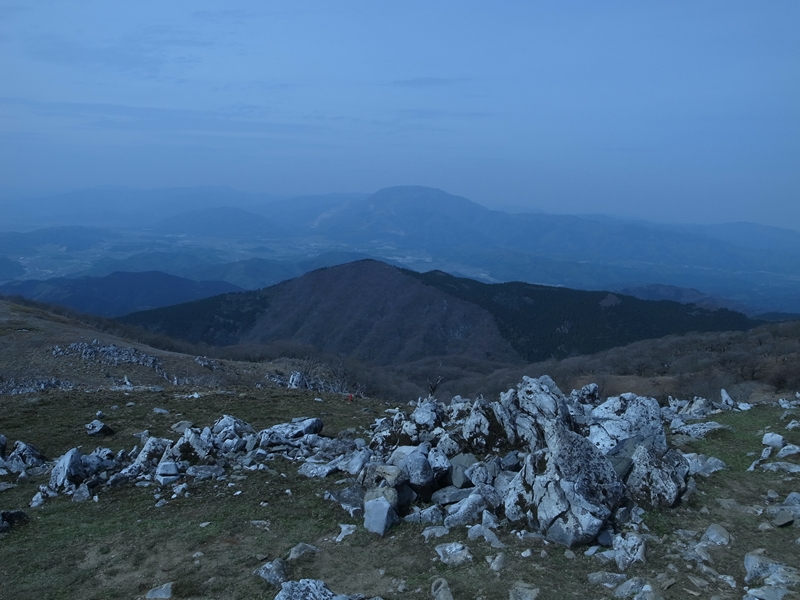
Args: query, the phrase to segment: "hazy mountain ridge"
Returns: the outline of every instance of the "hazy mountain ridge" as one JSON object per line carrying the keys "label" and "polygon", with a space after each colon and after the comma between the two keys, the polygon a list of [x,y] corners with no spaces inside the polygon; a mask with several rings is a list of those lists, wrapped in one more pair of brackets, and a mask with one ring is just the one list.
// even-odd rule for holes
{"label": "hazy mountain ridge", "polygon": [[740,314],[725,310],[711,311],[674,302],[650,302],[603,292],[588,292],[518,283],[486,284],[437,272],[421,274],[369,260],[314,271],[296,279],[260,291],[232,294],[181,305],[127,315],[120,321],[184,340],[220,345],[290,341],[315,347],[322,352],[340,353],[378,364],[410,361],[438,355],[459,355],[504,361],[537,360],[594,352],[638,340],[691,331],[742,330],[757,324]]}
{"label": "hazy mountain ridge", "polygon": [[[661,285],[690,288],[752,308],[752,313],[772,311],[800,313],[800,232],[746,223],[711,225],[670,225],[628,221],[606,217],[521,213],[511,214],[486,208],[467,199],[432,188],[407,186],[382,189],[373,194],[334,194],[283,199],[212,188],[139,192],[132,190],[90,190],[84,200],[85,209],[116,197],[126,218],[108,221],[119,224],[115,241],[103,241],[109,234],[89,229],[73,230],[71,243],[59,246],[24,243],[21,235],[47,239],[48,233],[0,234],[0,248],[5,238],[8,258],[24,261],[29,277],[103,275],[113,271],[160,270],[191,279],[214,268],[233,284],[248,287],[280,282],[266,271],[256,276],[256,262],[238,267],[220,265],[266,258],[274,261],[282,279],[306,272],[303,263],[330,251],[373,257],[420,271],[437,269],[489,282],[524,281],[584,289],[614,289]],[[86,225],[101,220],[102,212],[87,219]],[[60,201],[76,199],[76,195],[59,197]],[[57,210],[47,218],[59,219]]]}
{"label": "hazy mountain ridge", "polygon": [[114,317],[137,311],[177,304],[216,295],[241,290],[237,286],[221,281],[195,281],[155,271],[136,273],[116,272],[104,277],[57,278],[44,281],[31,280],[10,283],[0,286],[0,294],[21,296],[41,302],[62,305],[86,313]]}

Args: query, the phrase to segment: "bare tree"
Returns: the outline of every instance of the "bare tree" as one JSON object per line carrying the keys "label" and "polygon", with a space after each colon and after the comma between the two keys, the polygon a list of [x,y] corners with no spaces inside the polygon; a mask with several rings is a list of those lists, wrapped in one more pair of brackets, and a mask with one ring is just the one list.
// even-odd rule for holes
{"label": "bare tree", "polygon": [[442,382],[443,381],[443,377],[440,372],[441,372],[442,363],[440,362],[437,370],[436,377],[435,381],[431,381],[431,376],[429,375],[427,379],[427,384],[429,391],[429,398],[433,398],[437,389]]}

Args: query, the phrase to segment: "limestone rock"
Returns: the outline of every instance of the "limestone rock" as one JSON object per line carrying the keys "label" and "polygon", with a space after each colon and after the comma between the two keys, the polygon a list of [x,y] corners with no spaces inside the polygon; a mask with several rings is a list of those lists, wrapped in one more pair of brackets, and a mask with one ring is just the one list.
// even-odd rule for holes
{"label": "limestone rock", "polygon": [[28,444],[19,440],[14,443],[14,449],[5,459],[5,468],[12,473],[20,473],[30,468],[42,466],[46,459],[33,444]]}
{"label": "limestone rock", "polygon": [[489,564],[491,571],[498,572],[505,568],[507,564],[507,556],[504,552],[500,552],[497,556],[493,558]]}
{"label": "limestone rock", "polygon": [[178,464],[173,461],[161,461],[157,466],[155,476],[156,481],[162,485],[168,485],[179,480],[181,475]]}
{"label": "limestone rock", "polygon": [[494,548],[505,548],[505,544],[500,541],[496,533],[495,533],[490,529],[481,525],[473,525],[468,532],[468,539],[472,540],[481,539],[485,540],[488,543]]}
{"label": "limestone rock", "polygon": [[114,435],[114,430],[110,427],[101,421],[96,419],[89,423],[84,426],[88,435],[95,436],[107,436]]}
{"label": "limestone rock", "polygon": [[211,479],[215,479],[224,475],[225,471],[222,467],[215,465],[193,465],[188,467],[186,473],[189,476],[194,477],[197,481],[201,481]]}
{"label": "limestone rock", "polygon": [[299,581],[289,581],[281,583],[281,590],[276,596],[274,600],[333,600],[335,595],[322,580],[302,579]]}
{"label": "limestone rock", "polygon": [[785,442],[783,436],[772,432],[769,432],[764,434],[762,438],[762,444],[777,449],[783,448]]}
{"label": "limestone rock", "polygon": [[731,542],[731,537],[729,533],[725,528],[718,524],[710,524],[701,538],[701,543],[707,543],[715,545],[727,545]]}
{"label": "limestone rock", "polygon": [[667,449],[666,438],[661,420],[661,412],[657,400],[632,394],[625,394],[610,398],[591,411],[591,423],[589,427],[589,439],[604,455],[623,440],[638,436],[649,443],[658,454],[663,454]]}
{"label": "limestone rock", "polygon": [[439,556],[440,560],[445,564],[452,566],[458,566],[468,562],[472,562],[473,558],[467,547],[457,542],[446,544],[442,544],[435,547],[435,550]]}
{"label": "limestone rock", "polygon": [[618,534],[614,536],[613,543],[614,557],[619,570],[625,572],[634,562],[641,562],[643,565],[646,561],[646,542],[644,537],[636,533],[627,533],[626,535]]}
{"label": "limestone rock", "polygon": [[706,422],[690,424],[681,426],[673,430],[674,433],[682,434],[695,439],[703,439],[710,433],[721,430],[729,430],[731,427],[712,421],[706,421]]}
{"label": "limestone rock", "polygon": [[408,475],[408,482],[412,489],[424,499],[429,499],[432,491],[434,480],[434,472],[426,456],[420,452],[413,452],[404,459],[401,465]]}
{"label": "limestone rock", "polygon": [[49,485],[50,489],[59,490],[69,489],[81,484],[86,476],[86,474],[81,460],[82,454],[79,449],[73,448],[58,459],[52,470]]}
{"label": "limestone rock", "polygon": [[343,541],[347,536],[351,535],[356,532],[356,526],[351,524],[339,524],[340,532],[335,539],[335,542],[339,543]]}
{"label": "limestone rock", "polygon": [[120,472],[122,475],[133,478],[143,474],[153,474],[162,456],[172,446],[172,441],[168,439],[153,437],[149,437],[133,462],[127,467]]}
{"label": "limestone rock", "polygon": [[441,505],[446,505],[453,504],[460,501],[469,496],[473,491],[469,488],[460,489],[454,486],[447,486],[442,488],[441,488],[432,494],[431,501]]}
{"label": "limestone rock", "polygon": [[797,568],[791,567],[777,561],[768,558],[764,556],[763,551],[754,551],[746,554],[744,560],[744,565],[746,570],[745,583],[750,584],[762,581],[769,586],[788,586],[790,587],[800,585],[800,572]]}
{"label": "limestone rock", "polygon": [[340,505],[352,517],[357,517],[363,515],[365,493],[364,489],[359,486],[349,486],[349,487],[333,492],[326,491],[324,495],[324,499],[332,500]]}
{"label": "limestone rock", "polygon": [[446,527],[442,526],[431,526],[433,527],[428,527],[423,530],[422,535],[426,543],[432,537],[439,538],[450,533],[450,529]]}
{"label": "limestone rock", "polygon": [[440,424],[441,417],[438,411],[438,404],[434,398],[427,398],[420,403],[410,416],[410,419],[419,426],[423,427],[428,430],[433,430]]}
{"label": "limestone rock", "polygon": [[172,590],[173,582],[169,582],[157,587],[149,590],[145,597],[147,599],[167,599],[172,598]]}
{"label": "limestone rock", "polygon": [[364,503],[364,526],[368,531],[384,536],[392,526],[398,522],[398,518],[390,503],[384,497],[379,497]]}
{"label": "limestone rock", "polygon": [[72,502],[83,502],[89,500],[91,497],[91,493],[85,482],[76,489],[72,496]]}
{"label": "limestone rock", "polygon": [[416,510],[403,518],[405,522],[416,523],[423,523],[435,525],[443,524],[444,518],[444,514],[441,508],[437,505],[434,505],[421,510]]}
{"label": "limestone rock", "polygon": [[320,552],[320,549],[312,545],[304,543],[299,543],[291,549],[287,560],[293,561],[297,560],[302,557],[311,554],[316,554]]}
{"label": "limestone rock", "polygon": [[458,454],[450,459],[451,469],[451,475],[452,485],[458,488],[463,488],[472,485],[472,483],[466,475],[466,469],[477,462],[477,460],[475,456],[471,454]]}
{"label": "limestone rock", "polygon": [[536,508],[539,530],[548,540],[568,546],[592,542],[623,496],[624,486],[609,463],[589,440],[556,422],[550,422],[546,428],[545,437],[549,455],[544,472],[534,478],[532,503]]}
{"label": "limestone rock", "polygon": [[588,580],[591,585],[601,585],[609,589],[614,589],[627,579],[626,574],[615,573],[604,571],[588,573]]}
{"label": "limestone rock", "polygon": [[633,500],[650,507],[672,507],[677,503],[681,495],[686,489],[686,477],[689,471],[689,465],[685,458],[677,451],[673,449],[665,453],[660,459],[652,449],[643,445],[637,448],[632,458],[633,462],[633,468],[626,481],[626,486]]}
{"label": "limestone rock", "polygon": [[482,511],[486,509],[487,505],[482,496],[478,494],[472,494],[463,500],[449,507],[448,514],[444,520],[445,527],[453,527],[473,524],[478,523],[481,519]]}
{"label": "limestone rock", "polygon": [[396,488],[385,486],[379,486],[379,487],[368,490],[363,494],[363,504],[377,498],[385,498],[389,503],[393,509],[397,510],[400,504],[399,498],[399,494]]}
{"label": "limestone rock", "polygon": [[777,461],[775,462],[761,464],[761,468],[766,471],[775,472],[783,471],[789,473],[800,473],[800,464],[793,463],[784,461]]}
{"label": "limestone rock", "polygon": [[450,590],[448,582],[443,578],[438,578],[432,583],[431,592],[433,600],[454,600],[453,596]]}
{"label": "limestone rock", "polygon": [[717,458],[695,453],[687,453],[682,456],[688,461],[689,467],[689,475],[698,475],[703,477],[707,477],[712,474],[727,467],[724,462]]}
{"label": "limestone rock", "polygon": [[720,407],[724,410],[732,410],[736,408],[736,404],[733,400],[729,394],[725,389],[721,389],[720,393],[721,397],[721,405]]}
{"label": "limestone rock", "polygon": [[525,582],[515,582],[509,591],[509,600],[536,600],[539,596],[540,590]]}

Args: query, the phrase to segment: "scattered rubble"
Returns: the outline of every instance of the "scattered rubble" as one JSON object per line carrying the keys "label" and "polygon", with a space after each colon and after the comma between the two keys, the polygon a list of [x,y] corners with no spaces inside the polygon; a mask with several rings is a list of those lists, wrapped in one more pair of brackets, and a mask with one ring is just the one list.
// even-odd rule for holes
{"label": "scattered rubble", "polygon": [[[684,454],[668,445],[664,424],[677,434],[699,436],[723,427],[704,419],[723,410],[739,410],[724,392],[718,404],[699,397],[659,407],[657,400],[628,393],[602,401],[590,385],[565,396],[549,377],[526,378],[495,401],[455,397],[448,405],[428,397],[413,404],[410,413],[395,408],[376,420],[360,439],[352,436],[323,437],[321,419],[301,417],[259,431],[233,415],[224,415],[207,428],[183,420],[171,426],[178,440],[139,434],[139,444],[127,452],[100,447],[86,455],[79,446],[50,462],[32,445],[18,440],[6,457],[7,440],[0,435],[0,469],[15,475],[49,472],[49,484],[40,486],[30,505],[34,508],[62,494],[82,503],[123,484],[172,488],[172,499],[187,496],[190,482],[228,478],[231,467],[243,472],[269,469],[265,463],[280,457],[296,462],[300,475],[320,479],[339,472],[346,477],[323,495],[355,518],[363,519],[363,528],[382,537],[404,521],[429,525],[422,532],[425,543],[460,529],[470,543],[501,550],[506,547],[499,534],[513,527],[518,537],[566,546],[565,557],[576,558],[570,547],[593,544],[584,554],[616,566],[621,573],[596,572],[589,575],[589,584],[605,587],[616,597],[659,598],[655,588],[668,589],[676,580],[666,575],[657,582],[623,575],[635,563],[646,563],[649,544],[664,542],[649,534],[642,520],[645,508],[669,508],[682,503],[694,489],[694,476],[707,477],[727,466],[719,459],[699,454]],[[699,591],[717,581],[735,588],[735,579],[712,570],[709,548],[731,545],[731,536],[720,524],[711,524],[703,533],[678,530],[674,543],[676,555],[699,566],[689,583]],[[285,558],[275,558],[253,572],[281,590],[275,598],[360,598],[364,596],[336,596],[323,582],[309,579],[289,581],[286,563],[321,551],[313,546],[299,543]],[[748,584],[763,586],[748,590],[748,598],[770,598],[800,584],[799,571],[754,551],[744,557]],[[752,467],[800,473],[800,464],[785,461],[767,462],[777,450],[779,460],[797,456],[800,449],[770,431],[762,439],[765,449]],[[773,527],[788,527],[800,519],[800,493],[790,493],[782,503],[773,491],[763,512]],[[467,545],[452,541],[433,548],[441,563],[456,566],[474,561]],[[536,598],[539,590],[519,581],[509,590],[510,598]],[[110,435],[114,432],[98,418],[85,426],[89,436]],[[486,557],[490,570],[499,574],[509,560],[502,552]],[[435,581],[431,593],[438,600],[453,598],[446,580]],[[0,513],[0,533],[26,518],[7,511]],[[356,531],[356,525],[341,524],[337,544]],[[166,505],[169,493],[158,490],[156,507]]]}

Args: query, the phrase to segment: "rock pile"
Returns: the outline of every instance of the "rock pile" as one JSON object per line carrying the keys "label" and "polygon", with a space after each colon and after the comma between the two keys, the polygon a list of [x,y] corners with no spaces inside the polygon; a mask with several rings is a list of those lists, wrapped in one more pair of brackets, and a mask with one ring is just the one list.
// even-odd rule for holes
{"label": "rock pile", "polygon": [[[398,410],[372,424],[370,442],[331,457],[329,449],[308,457],[300,472],[310,477],[324,477],[339,470],[356,477],[352,486],[325,494],[354,516],[361,515],[368,530],[383,535],[401,519],[448,527],[478,525],[486,518],[503,516],[517,528],[532,530],[547,540],[569,546],[599,541],[622,548],[629,542],[619,531],[638,527],[630,518],[637,506],[668,507],[676,505],[687,491],[693,474],[706,475],[725,466],[721,461],[668,449],[663,423],[674,420],[674,406],[662,410],[655,399],[627,394],[600,402],[597,386],[592,384],[565,396],[550,378],[525,378],[517,387],[501,395],[499,401],[453,399],[448,406],[432,398],[419,401],[410,415]],[[420,510],[419,503],[432,503]],[[708,410],[718,410],[708,402]]]}
{"label": "rock pile", "polygon": [[63,390],[68,391],[74,389],[75,385],[70,381],[52,378],[27,378],[20,380],[13,378],[0,381],[0,395],[4,394],[13,395],[26,394],[44,391],[45,390]]}
{"label": "rock pile", "polygon": [[153,369],[160,374],[163,374],[162,364],[159,358],[152,356],[131,347],[119,347],[113,344],[105,345],[95,339],[91,343],[81,342],[74,342],[63,348],[57,344],[51,348],[52,356],[78,356],[83,360],[97,362],[105,365],[114,366],[125,364],[132,364],[144,366]]}
{"label": "rock pile", "polygon": [[[514,389],[500,395],[499,401],[453,399],[448,406],[431,397],[418,401],[410,415],[394,408],[387,417],[376,419],[366,439],[330,439],[319,435],[324,423],[317,418],[300,418],[259,431],[234,416],[225,415],[212,426],[201,429],[182,424],[178,441],[141,434],[141,445],[128,452],[99,447],[88,455],[75,447],[54,462],[49,484],[41,487],[30,504],[34,507],[59,494],[69,494],[77,501],[96,497],[99,490],[126,483],[172,485],[184,495],[179,480],[221,478],[232,464],[248,470],[267,469],[265,462],[280,456],[303,463],[298,472],[318,479],[340,471],[351,477],[349,486],[325,494],[353,516],[363,517],[365,528],[382,536],[402,520],[447,527],[489,525],[484,536],[490,542],[492,525],[503,516],[515,527],[569,547],[598,541],[624,556],[641,551],[633,546],[638,506],[669,507],[678,503],[690,487],[692,475],[706,475],[725,466],[718,460],[668,449],[662,421],[674,421],[675,407],[661,409],[656,400],[627,393],[601,402],[594,384],[564,395],[549,377],[526,378]],[[19,442],[1,467],[15,473],[45,465],[45,461],[32,446]],[[98,420],[86,426],[91,435],[106,433]],[[708,405],[695,399],[692,412]]]}

